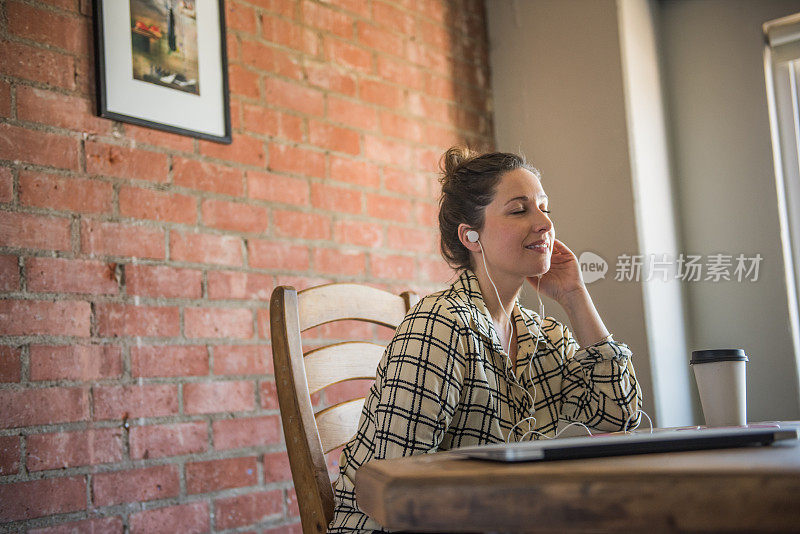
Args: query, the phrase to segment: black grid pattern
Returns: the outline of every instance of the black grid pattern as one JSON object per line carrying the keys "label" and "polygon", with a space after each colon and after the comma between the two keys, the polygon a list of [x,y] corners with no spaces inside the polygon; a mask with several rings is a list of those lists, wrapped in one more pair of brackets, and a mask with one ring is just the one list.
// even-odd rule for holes
{"label": "black grid pattern", "polygon": [[[422,299],[407,315],[397,330],[378,367],[375,383],[368,392],[356,435],[345,447],[340,459],[340,475],[334,486],[335,514],[328,532],[351,532],[379,530],[380,526],[357,508],[353,483],[356,470],[368,461],[505,441],[516,423],[530,415],[531,399],[521,388],[506,379],[506,357],[482,297],[477,279],[471,271],[465,271],[450,288]],[[530,428],[552,438],[560,420],[575,421],[606,431],[621,430],[630,417],[629,427],[638,424],[641,395],[627,345],[612,341],[605,341],[581,350],[568,329],[550,316],[541,321],[537,314],[516,305],[513,316],[517,330],[518,356],[514,372],[517,379],[532,394],[535,385],[535,425]],[[514,429],[513,439],[518,441],[529,428],[526,422]],[[540,326],[542,331],[538,346],[534,347]]]}

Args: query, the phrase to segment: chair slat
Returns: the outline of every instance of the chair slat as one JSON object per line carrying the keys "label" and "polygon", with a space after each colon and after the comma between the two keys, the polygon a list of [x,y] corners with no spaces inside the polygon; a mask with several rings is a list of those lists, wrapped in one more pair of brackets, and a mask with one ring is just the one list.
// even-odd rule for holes
{"label": "chair slat", "polygon": [[323,450],[325,454],[348,442],[356,433],[361,412],[366,398],[360,398],[341,403],[321,411],[315,415],[317,425]]}
{"label": "chair slat", "polygon": [[407,304],[403,297],[391,294],[375,288],[356,284],[336,283],[311,288],[298,293],[300,326],[301,331],[336,320],[355,319],[368,321],[394,328],[402,321],[407,311]]}
{"label": "chair slat", "polygon": [[330,385],[350,379],[375,379],[376,368],[386,348],[378,344],[366,342],[343,342],[311,351],[305,355],[304,362],[308,384],[309,393],[313,394]]}

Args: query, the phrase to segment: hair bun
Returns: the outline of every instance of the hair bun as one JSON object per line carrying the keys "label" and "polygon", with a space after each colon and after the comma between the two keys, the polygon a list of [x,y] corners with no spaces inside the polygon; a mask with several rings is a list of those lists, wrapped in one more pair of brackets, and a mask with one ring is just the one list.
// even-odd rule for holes
{"label": "hair bun", "polygon": [[463,147],[453,146],[444,153],[440,161],[440,167],[443,174],[443,181],[448,180],[457,170],[461,164],[473,158],[475,156],[469,148]]}

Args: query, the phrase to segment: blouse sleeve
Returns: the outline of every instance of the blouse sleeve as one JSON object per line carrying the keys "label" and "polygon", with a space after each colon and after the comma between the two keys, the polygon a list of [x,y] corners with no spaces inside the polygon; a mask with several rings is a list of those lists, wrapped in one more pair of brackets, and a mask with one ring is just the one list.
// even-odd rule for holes
{"label": "blouse sleeve", "polygon": [[385,365],[381,365],[376,378],[380,393],[374,412],[375,430],[374,458],[379,459],[411,455],[436,451],[451,421],[459,401],[464,369],[463,330],[456,319],[439,304],[428,309],[415,308],[406,317],[398,329],[385,354]]}
{"label": "blouse sleeve", "polygon": [[612,341],[604,341],[579,350],[579,346],[569,330],[564,326],[564,354],[562,370],[562,388],[561,417],[566,420],[580,422],[590,427],[608,431],[614,431],[633,428],[638,425],[641,417],[641,390],[636,378],[629,348],[623,343]]}

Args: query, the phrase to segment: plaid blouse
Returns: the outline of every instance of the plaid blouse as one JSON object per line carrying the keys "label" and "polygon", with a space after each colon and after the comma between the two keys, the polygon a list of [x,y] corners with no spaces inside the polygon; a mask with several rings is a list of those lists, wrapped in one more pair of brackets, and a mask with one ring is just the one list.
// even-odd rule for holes
{"label": "plaid blouse", "polygon": [[[513,370],[493,325],[474,273],[465,270],[450,288],[423,298],[405,317],[378,366],[376,380],[367,395],[356,435],[344,448],[340,458],[340,475],[334,485],[335,513],[328,532],[354,532],[378,530],[382,527],[358,509],[353,485],[358,467],[371,460],[434,452],[460,447],[537,437],[530,429],[552,438],[561,419],[581,422],[590,427],[611,431],[638,425],[641,395],[627,345],[609,340],[581,350],[568,329],[550,316],[541,321],[539,315],[516,304],[513,314],[518,346],[516,365]],[[512,371],[523,388],[506,379]],[[531,414],[536,420],[514,425]],[[535,396],[535,410],[531,413],[531,399]],[[537,347],[535,338],[540,329],[542,333]]]}

